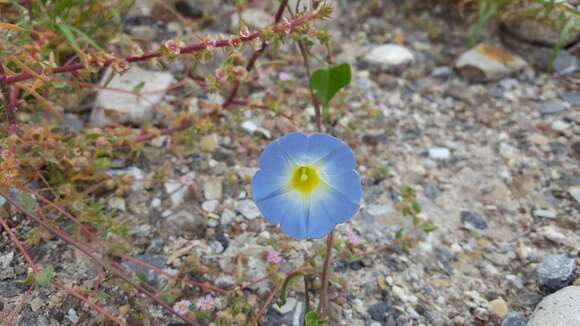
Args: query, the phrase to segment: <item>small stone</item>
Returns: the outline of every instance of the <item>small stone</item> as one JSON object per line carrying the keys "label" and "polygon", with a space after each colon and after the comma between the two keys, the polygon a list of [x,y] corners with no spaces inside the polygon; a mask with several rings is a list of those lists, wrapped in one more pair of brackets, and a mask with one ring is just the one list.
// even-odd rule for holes
{"label": "small stone", "polygon": [[223,189],[221,180],[217,179],[213,179],[204,183],[204,195],[207,201],[208,200],[220,200],[223,194]]}
{"label": "small stone", "polygon": [[554,219],[557,217],[557,213],[555,211],[547,209],[535,209],[533,212],[533,216],[539,218]]}
{"label": "small stone", "polygon": [[[130,261],[126,261],[121,264],[123,268],[124,268],[136,274],[144,276],[144,281],[151,285],[157,285],[159,282],[159,274],[156,272],[139,264]],[[143,255],[135,257],[151,265],[153,265],[161,269],[165,268],[166,261],[164,256],[155,256]]]}
{"label": "small stone", "polygon": [[557,114],[566,110],[566,108],[562,102],[560,101],[549,101],[542,104],[542,107],[540,112],[545,115]]}
{"label": "small stone", "polygon": [[204,228],[204,219],[188,210],[183,210],[171,215],[167,219],[167,223],[177,232],[198,232]]}
{"label": "small stone", "polygon": [[141,190],[143,186],[143,182],[145,178],[145,176],[142,170],[136,167],[131,166],[124,169],[113,169],[106,171],[106,174],[110,176],[130,176],[132,183],[132,191],[136,192]]}
{"label": "small stone", "polygon": [[294,298],[290,297],[291,298],[287,298],[285,304],[280,307],[277,303],[273,305],[274,310],[278,312],[280,315],[284,315],[289,313],[294,310],[295,307],[298,301]]}
{"label": "small stone", "polygon": [[218,147],[218,142],[217,135],[213,134],[211,135],[207,135],[203,137],[200,141],[199,145],[201,150],[202,151],[206,153],[211,153],[215,151]]}
{"label": "small stone", "polygon": [[210,200],[202,203],[202,209],[207,212],[210,213],[212,213],[216,211],[218,207],[219,203],[219,201],[215,200]]}
{"label": "small stone", "polygon": [[449,160],[451,157],[451,153],[449,149],[447,148],[441,147],[437,147],[439,148],[431,148],[428,150],[428,154],[431,159],[438,160]]}
{"label": "small stone", "polygon": [[227,208],[225,209],[224,209],[220,217],[222,226],[223,225],[226,226],[233,222],[234,221],[236,217],[236,213],[233,211]]}
{"label": "small stone", "polygon": [[492,314],[501,318],[502,318],[507,315],[508,311],[508,306],[506,302],[503,298],[500,297],[488,303],[488,309]]}
{"label": "small stone", "polygon": [[65,318],[69,320],[71,323],[76,324],[79,322],[79,317],[76,311],[72,308],[70,308],[65,316]]}
{"label": "small stone", "polygon": [[151,208],[156,210],[160,210],[162,202],[160,198],[155,198],[151,200],[150,206]]}
{"label": "small stone", "polygon": [[580,286],[569,286],[558,291],[544,298],[536,307],[534,312],[530,318],[528,326],[546,326],[550,325],[573,326],[579,325],[580,317]]}
{"label": "small stone", "polygon": [[0,269],[5,269],[9,267],[12,261],[14,256],[14,252],[12,251],[8,252],[8,253],[1,256],[0,257]]}
{"label": "small stone", "polygon": [[488,225],[486,220],[485,217],[478,213],[469,211],[462,211],[460,215],[461,222],[463,223],[464,227],[470,230],[483,230],[488,228]]}
{"label": "small stone", "polygon": [[483,308],[479,307],[478,307],[474,309],[473,316],[477,319],[481,321],[488,321],[490,316],[489,315],[489,311]]}
{"label": "small stone", "polygon": [[257,131],[259,127],[254,121],[250,120],[245,120],[241,125],[242,130],[246,131],[247,133],[252,134]]}
{"label": "small stone", "polygon": [[528,322],[526,318],[520,313],[518,312],[513,311],[508,313],[506,317],[502,320],[501,326],[526,326]]}
{"label": "small stone", "polygon": [[[111,125],[117,123],[126,123],[139,125],[152,120],[155,112],[154,108],[161,100],[165,94],[165,90],[174,82],[174,78],[170,73],[145,70],[135,66],[131,66],[126,72],[121,75],[117,74],[110,80],[111,69],[108,69],[102,79],[102,87],[107,83],[107,88],[99,89],[96,97],[94,106],[91,114],[90,121],[91,126],[96,127],[101,127]],[[138,95],[134,93],[135,87],[141,87]],[[118,89],[123,90],[123,92],[116,91]]]}
{"label": "small stone", "polygon": [[507,275],[506,274],[506,279],[518,289],[523,289],[524,286],[521,278],[515,275],[511,274]]}
{"label": "small stone", "polygon": [[393,211],[392,205],[384,204],[382,205],[369,205],[367,209],[367,213],[374,217],[379,217],[384,216],[388,214]]}
{"label": "small stone", "polygon": [[114,197],[110,198],[108,203],[110,208],[115,209],[121,211],[125,211],[126,209],[126,203],[124,199],[125,198],[117,197]]}
{"label": "small stone", "polygon": [[567,102],[571,105],[575,107],[580,107],[580,92],[576,91],[578,92],[565,92],[561,93],[561,98]]}
{"label": "small stone", "polygon": [[374,321],[385,323],[387,320],[387,316],[390,314],[391,310],[391,306],[386,302],[380,302],[370,306],[367,310],[367,312],[371,317]]}
{"label": "small stone", "polygon": [[185,187],[182,183],[175,181],[167,181],[164,185],[166,192],[170,197],[173,207],[176,207],[183,203],[185,196],[188,192],[187,187]]}
{"label": "small stone", "polygon": [[237,201],[234,205],[234,209],[241,214],[246,218],[250,220],[254,219],[260,216],[260,211],[252,200],[247,199],[245,200]]}
{"label": "small stone", "polygon": [[432,78],[445,79],[446,79],[452,75],[453,73],[453,69],[449,67],[445,66],[441,67],[437,67],[432,70],[429,76]]}
{"label": "small stone", "polygon": [[413,53],[405,47],[395,44],[385,44],[374,48],[364,57],[365,61],[372,66],[381,68],[386,69],[398,67],[414,62],[415,59]]}
{"label": "small stone", "polygon": [[212,250],[213,253],[217,254],[221,254],[225,249],[223,245],[220,241],[214,240],[213,240],[209,242],[209,246]]}
{"label": "small stone", "polygon": [[574,257],[569,255],[553,255],[543,258],[537,268],[537,273],[539,281],[539,286],[541,290],[550,293],[557,291],[573,283],[576,277],[576,261]]}
{"label": "small stone", "polygon": [[174,6],[176,11],[181,15],[185,17],[192,18],[199,18],[203,17],[203,13],[201,9],[194,5],[191,1],[186,1],[180,0],[175,2]]}
{"label": "small stone", "polygon": [[499,80],[521,70],[526,66],[526,62],[521,58],[506,51],[495,47],[487,43],[480,43],[480,44],[461,55],[457,60],[455,64],[461,75],[466,78],[474,81],[487,80]]}
{"label": "small stone", "polygon": [[578,204],[580,204],[580,186],[575,186],[570,188],[569,189],[568,191],[572,198],[575,199]]}
{"label": "small stone", "polygon": [[563,132],[569,129],[570,128],[570,124],[562,120],[555,120],[551,125],[551,127],[554,131]]}

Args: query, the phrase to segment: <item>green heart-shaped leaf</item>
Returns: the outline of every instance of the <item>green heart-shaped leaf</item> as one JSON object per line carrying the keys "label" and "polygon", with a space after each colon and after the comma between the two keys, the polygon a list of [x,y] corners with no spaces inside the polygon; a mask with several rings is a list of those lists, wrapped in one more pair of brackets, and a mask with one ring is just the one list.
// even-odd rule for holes
{"label": "green heart-shaped leaf", "polygon": [[318,69],[310,76],[309,85],[315,92],[320,99],[325,109],[328,108],[328,104],[338,91],[349,84],[351,80],[351,69],[349,64],[345,63],[332,67]]}

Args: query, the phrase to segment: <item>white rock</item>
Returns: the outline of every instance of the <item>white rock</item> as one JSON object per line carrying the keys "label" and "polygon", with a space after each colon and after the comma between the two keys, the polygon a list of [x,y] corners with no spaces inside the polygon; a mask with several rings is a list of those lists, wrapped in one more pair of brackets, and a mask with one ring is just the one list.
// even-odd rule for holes
{"label": "white rock", "polygon": [[209,213],[211,213],[215,212],[219,204],[220,203],[216,200],[210,200],[202,203],[202,209]]}
{"label": "white rock", "polygon": [[506,51],[495,47],[487,43],[480,43],[480,44],[461,55],[456,61],[455,66],[463,76],[469,79],[480,80],[495,80],[500,79],[521,70],[526,66],[526,62],[521,58]]}
{"label": "white rock", "polygon": [[364,57],[365,61],[371,65],[378,66],[384,68],[389,68],[396,67],[408,64],[414,62],[415,59],[413,53],[405,47],[395,44],[386,44],[374,48],[368,53]]}
{"label": "white rock", "polygon": [[10,265],[12,261],[14,256],[14,252],[12,251],[8,253],[1,256],[0,257],[0,268],[5,269]]}
{"label": "white rock", "polygon": [[374,217],[379,217],[384,216],[392,212],[393,210],[392,206],[388,204],[384,204],[382,205],[369,205],[367,209],[367,213]]}
{"label": "white rock", "polygon": [[155,198],[151,201],[150,206],[151,208],[157,210],[158,210],[162,207],[161,206],[162,203],[160,198]]}
{"label": "white rock", "polygon": [[292,311],[296,305],[297,304],[297,300],[294,298],[290,298],[287,298],[285,303],[282,307],[278,306],[278,304],[274,304],[273,307],[279,314],[284,315]]}
{"label": "white rock", "polygon": [[65,316],[65,318],[66,318],[74,324],[78,323],[79,321],[79,317],[76,311],[72,308],[70,308]]}
{"label": "white rock", "polygon": [[[243,11],[241,16],[243,21],[251,27],[261,29],[268,27],[274,23],[274,19],[272,15],[265,12],[259,9],[250,8]],[[239,18],[238,13],[234,13],[231,17],[231,30],[236,33],[239,31]]]}
{"label": "white rock", "polygon": [[220,218],[221,220],[221,224],[225,226],[225,225],[229,225],[236,217],[236,213],[233,211],[227,208],[223,210],[223,211]]}
{"label": "white rock", "polygon": [[449,149],[444,147],[439,147],[437,148],[431,148],[428,150],[428,154],[431,159],[438,160],[449,160],[451,157],[451,153]]}
{"label": "white rock", "polygon": [[127,175],[132,177],[132,191],[138,191],[142,189],[144,177],[144,174],[142,170],[136,167],[129,167],[125,169],[113,169],[106,171],[106,175],[112,176]]}
{"label": "white rock", "polygon": [[560,228],[554,225],[546,225],[537,229],[538,234],[549,240],[554,242],[558,244],[567,246],[576,250],[580,250],[580,236],[574,232],[570,230]]}
{"label": "white rock", "polygon": [[191,212],[184,210],[182,210],[172,215],[167,218],[168,224],[176,231],[180,232],[183,231],[187,232],[188,231],[196,231],[200,229],[203,225],[204,221],[201,217],[196,215]]}
{"label": "white rock", "polygon": [[221,180],[219,179],[212,178],[212,179],[205,182],[204,187],[204,195],[207,201],[208,200],[220,200],[223,194],[223,189]]}
{"label": "white rock", "polygon": [[111,208],[116,209],[121,211],[125,211],[126,209],[126,203],[124,199],[125,198],[117,197],[113,197],[109,199],[108,203]]}
{"label": "white rock", "polygon": [[[165,90],[174,82],[173,76],[167,72],[148,71],[132,65],[123,75],[115,75],[108,85],[104,85],[109,78],[111,71],[109,68],[103,77],[101,85],[107,88],[98,91],[90,119],[90,124],[94,127],[101,127],[117,123],[127,123],[139,125],[151,120],[154,115],[154,109],[157,103],[159,103],[165,94]],[[139,87],[139,85],[143,85],[138,94],[133,94],[135,87]],[[112,89],[120,89],[128,92],[121,92]]]}
{"label": "white rock", "polygon": [[579,205],[580,203],[580,186],[576,186],[569,188],[569,190],[568,190],[571,196],[576,200]]}
{"label": "white rock", "polygon": [[185,196],[187,193],[187,187],[186,187],[179,182],[170,180],[165,183],[164,186],[167,193],[170,197],[173,207],[179,206],[184,200]]}
{"label": "white rock", "polygon": [[250,134],[252,134],[257,131],[259,127],[254,121],[250,120],[245,120],[241,125],[241,127],[242,129]]}
{"label": "white rock", "polygon": [[580,325],[580,286],[568,286],[544,298],[537,306],[528,323],[528,326],[545,326],[549,325],[566,326],[575,326]]}
{"label": "white rock", "polygon": [[244,216],[246,218],[251,220],[256,218],[260,216],[260,212],[255,204],[252,200],[247,199],[245,200],[237,201],[234,205],[234,209]]}
{"label": "white rock", "polygon": [[547,209],[535,209],[533,212],[534,217],[543,218],[553,219],[557,217],[557,213],[555,211]]}
{"label": "white rock", "polygon": [[551,124],[551,128],[555,131],[563,132],[569,129],[570,128],[570,124],[561,120],[556,120]]}

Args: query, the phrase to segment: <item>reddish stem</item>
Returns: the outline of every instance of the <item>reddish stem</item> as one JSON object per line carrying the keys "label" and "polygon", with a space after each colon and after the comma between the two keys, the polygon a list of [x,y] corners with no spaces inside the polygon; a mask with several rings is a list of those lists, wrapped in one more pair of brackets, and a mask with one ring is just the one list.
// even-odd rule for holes
{"label": "reddish stem", "polygon": [[[238,37],[230,39],[216,41],[213,45],[214,48],[230,47],[232,43],[238,43],[251,41],[262,35],[262,33],[258,31],[246,37]],[[8,85],[33,78],[33,75],[27,72],[22,72],[18,74],[9,76],[2,71],[0,79],[4,84]],[[82,63],[76,63],[55,68],[50,71],[41,71],[36,73],[40,75],[46,73],[50,73],[54,74],[67,73],[84,69],[87,67]],[[162,52],[161,51],[147,53],[141,56],[129,56],[124,59],[129,63],[145,61],[162,56]],[[180,49],[180,55],[192,53],[207,49],[208,42],[191,45]],[[316,12],[308,15],[298,18],[290,23],[290,28],[291,30],[303,25],[317,17]],[[275,32],[284,32],[284,26],[277,25],[274,29]],[[103,67],[108,67],[113,63],[114,59],[109,59],[104,62]]]}
{"label": "reddish stem", "polygon": [[320,302],[318,307],[318,311],[319,317],[324,317],[328,315],[329,311],[328,285],[329,281],[328,282],[330,271],[329,267],[330,263],[332,254],[334,229],[327,235],[327,242],[326,255],[322,275],[322,286]]}

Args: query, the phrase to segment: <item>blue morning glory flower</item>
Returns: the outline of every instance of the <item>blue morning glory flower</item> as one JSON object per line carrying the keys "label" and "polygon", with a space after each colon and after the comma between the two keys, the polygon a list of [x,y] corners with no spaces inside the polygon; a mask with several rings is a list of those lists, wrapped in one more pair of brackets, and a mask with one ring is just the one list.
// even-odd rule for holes
{"label": "blue morning glory flower", "polygon": [[269,222],[280,225],[282,231],[297,239],[320,238],[327,234],[338,224],[347,222],[358,211],[361,195],[361,185],[360,178],[355,170],[355,158],[351,149],[341,140],[326,134],[314,134],[310,136],[300,133],[291,133],[269,144],[259,158],[260,169],[253,178],[252,185],[253,198],[262,214]]}

